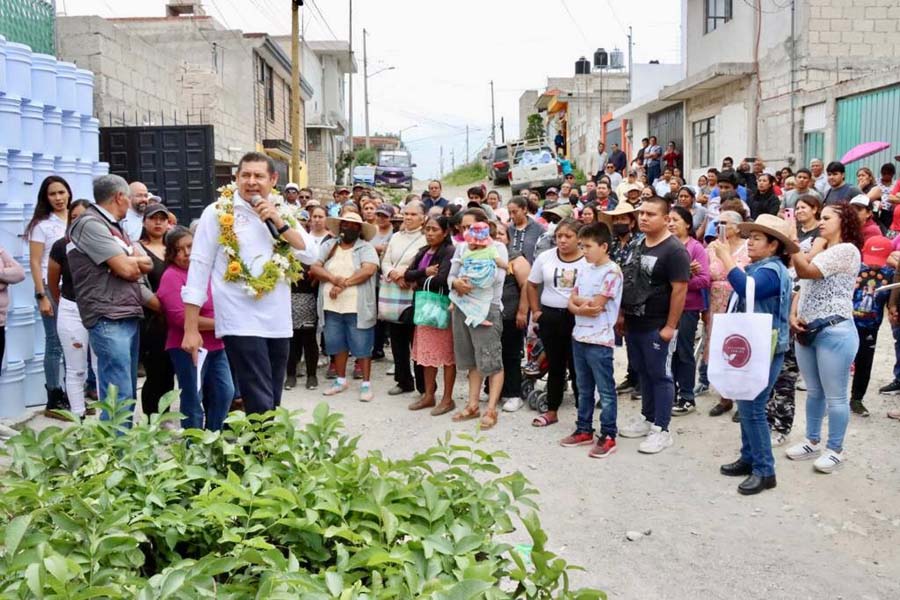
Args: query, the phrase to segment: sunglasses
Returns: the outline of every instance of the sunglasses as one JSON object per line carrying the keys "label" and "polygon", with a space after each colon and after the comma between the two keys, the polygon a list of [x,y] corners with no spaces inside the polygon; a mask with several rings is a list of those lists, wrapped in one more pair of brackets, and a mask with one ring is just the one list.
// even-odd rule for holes
{"label": "sunglasses", "polygon": [[307,200],[312,198],[312,196],[308,195],[299,195],[299,199],[307,199]]}

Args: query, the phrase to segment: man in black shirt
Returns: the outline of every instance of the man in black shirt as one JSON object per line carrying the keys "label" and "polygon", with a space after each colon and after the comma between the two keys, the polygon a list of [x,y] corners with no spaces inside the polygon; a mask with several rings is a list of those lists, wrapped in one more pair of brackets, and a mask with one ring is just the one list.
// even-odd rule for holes
{"label": "man in black shirt", "polygon": [[656,454],[673,444],[672,434],[668,431],[674,399],[674,386],[671,370],[671,358],[676,342],[676,329],[683,310],[690,273],[690,257],[683,244],[670,234],[667,228],[669,205],[663,198],[653,197],[644,200],[639,209],[639,227],[646,237],[632,255],[625,268],[625,292],[621,302],[629,361],[639,374],[642,397],[642,420],[622,429],[619,433],[625,437],[647,437],[638,448],[641,453]]}

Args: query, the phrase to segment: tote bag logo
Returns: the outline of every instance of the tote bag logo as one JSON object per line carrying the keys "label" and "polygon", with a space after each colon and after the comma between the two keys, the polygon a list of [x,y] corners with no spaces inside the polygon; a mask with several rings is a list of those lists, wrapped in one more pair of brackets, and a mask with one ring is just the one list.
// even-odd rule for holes
{"label": "tote bag logo", "polygon": [[734,368],[741,368],[747,365],[752,355],[751,346],[750,342],[743,336],[738,334],[733,334],[726,337],[723,342],[722,347],[723,356],[728,365]]}

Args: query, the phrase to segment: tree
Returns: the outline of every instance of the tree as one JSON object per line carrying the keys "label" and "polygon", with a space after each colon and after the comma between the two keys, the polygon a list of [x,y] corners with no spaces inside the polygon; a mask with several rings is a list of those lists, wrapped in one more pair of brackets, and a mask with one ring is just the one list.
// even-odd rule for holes
{"label": "tree", "polygon": [[355,163],[358,165],[374,165],[376,161],[376,152],[374,148],[361,148],[355,152]]}
{"label": "tree", "polygon": [[525,134],[525,139],[535,139],[543,137],[545,134],[543,119],[540,114],[533,114],[527,117],[527,126]]}

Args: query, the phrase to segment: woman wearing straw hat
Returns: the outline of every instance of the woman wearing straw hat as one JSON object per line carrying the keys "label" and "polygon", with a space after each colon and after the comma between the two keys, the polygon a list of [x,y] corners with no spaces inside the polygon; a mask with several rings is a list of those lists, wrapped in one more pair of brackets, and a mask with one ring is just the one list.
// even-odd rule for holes
{"label": "woman wearing straw hat", "polygon": [[317,308],[320,322],[324,322],[324,335],[327,354],[334,356],[337,377],[323,394],[329,397],[343,392],[349,387],[346,377],[346,367],[349,354],[353,355],[362,368],[363,375],[359,399],[365,403],[375,398],[371,388],[371,357],[374,341],[374,328],[376,320],[375,281],[374,276],[378,268],[378,255],[369,241],[377,234],[375,226],[364,222],[358,213],[349,212],[339,218],[329,217],[325,225],[335,237],[322,243],[320,259],[310,269],[310,274],[321,281]]}
{"label": "woman wearing straw hat", "polygon": [[720,473],[727,476],[747,476],[738,487],[738,492],[746,496],[776,487],[774,463],[766,411],[768,399],[782,366],[785,352],[790,342],[789,321],[791,306],[792,279],[787,269],[791,255],[800,249],[792,239],[791,225],[787,221],[769,214],[761,214],[753,223],[742,223],[738,226],[741,233],[748,236],[747,251],[751,261],[744,272],[736,263],[730,246],[717,240],[710,244],[710,250],[724,265],[730,285],[741,301],[745,300],[747,278],[752,277],[755,284],[755,312],[772,314],[773,327],[777,332],[775,351],[770,366],[767,386],[754,400],[738,399],[742,444],[739,458],[735,462],[720,466]]}

